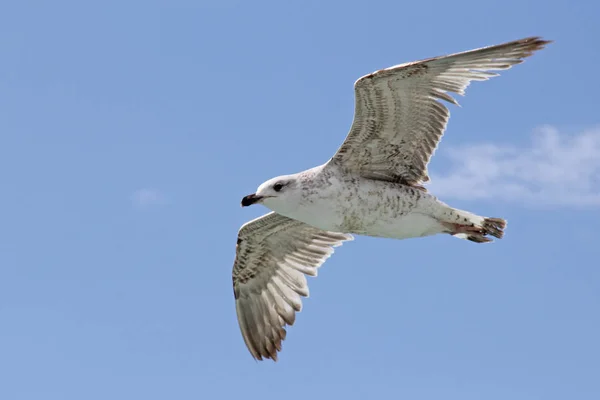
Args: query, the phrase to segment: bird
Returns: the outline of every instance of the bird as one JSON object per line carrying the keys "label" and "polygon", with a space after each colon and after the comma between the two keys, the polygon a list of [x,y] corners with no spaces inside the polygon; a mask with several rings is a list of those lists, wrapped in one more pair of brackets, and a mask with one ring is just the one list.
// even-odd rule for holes
{"label": "bird", "polygon": [[430,193],[425,186],[429,179],[427,166],[445,131],[449,117],[449,111],[444,102],[460,106],[451,93],[462,95],[472,81],[484,81],[499,75],[489,71],[509,69],[552,42],[536,36],[467,51],[397,65],[362,76],[354,84],[354,118],[348,135],[331,159],[321,165],[298,173],[274,177],[261,184],[254,193],[244,196],[241,201],[242,208],[259,203],[272,211],[242,225],[238,232],[232,276],[237,319],[245,345],[255,360],[277,360],[286,336],[286,327],[294,324],[296,315],[302,308],[302,297],[308,297],[309,293],[306,276],[316,276],[318,268],[331,256],[335,248],[359,235],[386,238],[403,239],[445,234],[477,243],[486,243],[503,237],[507,223],[503,218],[485,217],[449,206]]}

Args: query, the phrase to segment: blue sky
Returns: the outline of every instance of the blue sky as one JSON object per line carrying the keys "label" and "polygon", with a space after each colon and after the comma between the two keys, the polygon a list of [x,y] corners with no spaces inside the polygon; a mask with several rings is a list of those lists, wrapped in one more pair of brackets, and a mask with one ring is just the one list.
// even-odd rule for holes
{"label": "blue sky", "polygon": [[[600,201],[600,120],[598,116],[599,12],[598,2],[537,1],[329,2],[189,1],[5,2],[0,8],[0,187],[0,398],[13,400],[118,399],[340,398],[473,399],[596,399],[600,397],[600,278],[598,236]],[[231,281],[236,235],[241,224],[266,212],[262,207],[240,208],[239,200],[271,176],[300,171],[326,161],[343,141],[353,117],[353,83],[359,76],[402,62],[493,44],[537,34],[556,42],[499,78],[471,85],[459,108],[452,107],[449,128],[430,166],[433,191],[453,206],[509,220],[506,238],[486,247],[446,236],[400,241],[360,237],[339,249],[309,283],[312,293],[289,333],[278,363],[254,361],[246,350],[237,325]]]}

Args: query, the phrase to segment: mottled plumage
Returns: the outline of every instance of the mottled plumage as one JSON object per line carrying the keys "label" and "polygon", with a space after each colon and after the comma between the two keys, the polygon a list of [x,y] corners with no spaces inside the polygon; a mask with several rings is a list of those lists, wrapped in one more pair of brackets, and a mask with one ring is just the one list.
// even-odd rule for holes
{"label": "mottled plumage", "polygon": [[300,296],[308,296],[309,292],[305,275],[316,276],[318,267],[333,253],[333,247],[340,245],[343,241],[352,240],[352,236],[347,234],[326,232],[296,220],[271,212],[242,226],[236,248],[236,265],[233,271],[234,293],[239,324],[248,349],[255,358],[268,357],[276,359],[277,351],[281,351],[281,341],[285,339],[286,332],[284,328],[286,324],[292,325],[295,320],[295,312],[300,311],[302,306]]}
{"label": "mottled plumage", "polygon": [[427,192],[423,184],[429,180],[427,166],[446,128],[450,112],[439,100],[459,104],[447,92],[462,94],[472,80],[486,80],[498,74],[488,71],[508,69],[550,42],[533,37],[503,44],[396,66],[378,71],[360,78],[355,82],[355,112],[353,124],[344,143],[327,163],[296,174],[273,178],[260,185],[255,194],[244,197],[242,206],[260,203],[274,211],[243,225],[239,232],[233,271],[233,282],[238,320],[243,338],[252,356],[257,359],[269,358],[276,360],[286,334],[285,326],[294,324],[296,312],[302,310],[301,296],[309,296],[305,275],[315,276],[318,268],[333,252],[333,248],[353,238],[351,234],[401,239],[427,236],[444,233],[479,243],[491,242],[490,236],[501,238],[507,222],[502,219],[484,217],[448,206]]}

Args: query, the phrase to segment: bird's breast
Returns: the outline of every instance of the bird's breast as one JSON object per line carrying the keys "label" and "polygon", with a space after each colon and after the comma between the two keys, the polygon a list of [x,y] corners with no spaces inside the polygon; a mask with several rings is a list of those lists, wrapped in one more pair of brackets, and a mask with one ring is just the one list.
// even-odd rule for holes
{"label": "bird's breast", "polygon": [[397,184],[354,177],[351,179],[339,180],[334,177],[324,185],[311,191],[310,195],[305,197],[291,217],[324,230],[339,232],[363,234],[369,234],[380,229],[387,230],[386,225],[394,225],[404,216],[410,213],[421,205],[424,196],[432,197],[423,192],[408,186]]}

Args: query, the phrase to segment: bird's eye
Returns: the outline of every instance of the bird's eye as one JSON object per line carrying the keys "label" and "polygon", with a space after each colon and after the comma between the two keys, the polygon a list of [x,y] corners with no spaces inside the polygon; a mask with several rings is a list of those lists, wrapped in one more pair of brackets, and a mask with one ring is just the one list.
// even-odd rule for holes
{"label": "bird's eye", "polygon": [[273,189],[277,192],[281,191],[281,189],[282,189],[284,185],[281,183],[276,183],[273,187]]}

